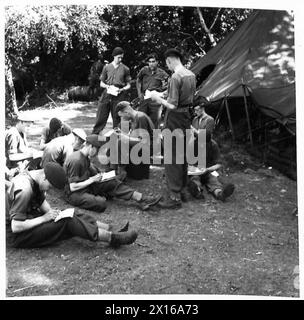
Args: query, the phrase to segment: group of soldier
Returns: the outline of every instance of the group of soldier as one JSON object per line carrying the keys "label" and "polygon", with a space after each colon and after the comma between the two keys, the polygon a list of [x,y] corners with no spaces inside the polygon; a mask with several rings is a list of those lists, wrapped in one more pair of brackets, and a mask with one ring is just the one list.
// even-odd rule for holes
{"label": "group of soldier", "polygon": [[[234,184],[222,185],[214,173],[221,168],[219,148],[213,139],[214,121],[205,111],[206,100],[195,100],[196,80],[194,74],[182,65],[182,54],[176,49],[166,50],[165,57],[167,67],[172,73],[171,77],[158,66],[158,57],[151,53],[147,58],[147,66],[143,67],[138,74],[136,84],[139,103],[136,109],[128,100],[128,91],[131,87],[130,69],[122,61],[124,54],[123,48],[117,47],[112,51],[113,61],[105,65],[100,76],[100,87],[105,88],[99,100],[95,124],[90,135],[80,128],[72,128],[55,117],[51,119],[48,126],[43,129],[39,146],[41,154],[37,157],[26,141],[26,130],[34,120],[18,114],[16,122],[6,133],[6,200],[8,241],[11,246],[24,248],[46,246],[58,241],[76,236],[93,241],[103,241],[114,247],[133,243],[137,237],[137,232],[129,228],[129,223],[119,229],[98,220],[76,209],[81,208],[103,213],[109,199],[116,198],[135,202],[141,210],[148,210],[152,208],[176,209],[182,207],[182,202],[188,201],[187,190],[194,198],[203,199],[203,184],[215,198],[223,201],[234,192]],[[110,112],[113,120],[113,133],[116,137],[120,148],[122,143],[127,140],[130,148],[140,142],[145,144],[144,138],[132,134],[137,129],[145,129],[152,138],[153,130],[160,128],[162,116],[164,116],[163,127],[172,131],[179,129],[183,134],[184,144],[193,143],[200,149],[197,137],[201,129],[206,130],[206,168],[200,168],[200,175],[188,176],[188,167],[185,151],[182,165],[176,159],[176,143],[172,143],[172,162],[164,164],[167,187],[167,196],[150,196],[132,188],[125,182],[130,168],[133,164],[109,164],[106,169],[98,164],[98,154],[104,143],[103,134]],[[61,210],[51,208],[44,195],[51,185],[64,191],[66,201],[74,207],[74,213],[65,219]],[[193,139],[189,142],[186,138],[186,132],[190,128],[193,133]],[[104,172],[114,169],[115,174],[106,180]],[[124,120],[131,126],[125,132],[120,126]],[[149,164],[135,166],[139,171],[144,169],[149,171]],[[196,116],[191,120],[190,109],[194,107]]]}

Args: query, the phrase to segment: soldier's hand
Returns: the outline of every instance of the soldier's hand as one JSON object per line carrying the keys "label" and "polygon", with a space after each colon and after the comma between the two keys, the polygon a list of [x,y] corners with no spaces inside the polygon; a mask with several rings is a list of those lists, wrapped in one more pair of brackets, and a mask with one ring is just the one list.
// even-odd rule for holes
{"label": "soldier's hand", "polygon": [[45,212],[44,217],[46,221],[46,222],[55,220],[55,219],[58,215],[60,211],[61,210],[54,209],[49,210],[46,214]]}
{"label": "soldier's hand", "polygon": [[102,173],[99,173],[95,175],[90,178],[92,181],[92,182],[96,182],[100,181],[102,177]]}

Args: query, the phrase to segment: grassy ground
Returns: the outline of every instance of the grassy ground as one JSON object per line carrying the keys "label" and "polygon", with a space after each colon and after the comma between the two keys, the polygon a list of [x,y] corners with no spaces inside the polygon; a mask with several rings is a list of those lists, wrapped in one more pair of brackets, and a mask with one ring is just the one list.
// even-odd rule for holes
{"label": "grassy ground", "polygon": [[[105,212],[101,213],[86,212],[105,222],[122,225],[127,221],[138,230],[139,236],[135,243],[115,250],[101,243],[92,243],[78,238],[74,238],[43,249],[17,249],[7,248],[7,297],[88,294],[194,294],[245,295],[299,297],[297,283],[298,249],[298,220],[295,211],[297,204],[297,184],[273,169],[265,168],[240,150],[223,146],[224,153],[229,154],[222,180],[236,184],[236,192],[224,203],[215,200],[212,196],[205,193],[206,201],[192,199],[179,210],[162,210],[143,212],[134,203],[118,200],[110,201]],[[37,119],[30,140],[34,146],[38,146],[39,136],[42,125],[47,124],[51,117],[58,116],[73,127],[81,127],[89,134],[94,123],[96,111],[96,104],[65,104],[50,110],[41,108],[37,110],[27,111]],[[164,193],[164,172],[161,166],[151,167],[150,180],[136,181],[127,181],[130,185],[148,194]],[[51,190],[47,197],[52,206],[60,208],[69,208],[59,191]]]}

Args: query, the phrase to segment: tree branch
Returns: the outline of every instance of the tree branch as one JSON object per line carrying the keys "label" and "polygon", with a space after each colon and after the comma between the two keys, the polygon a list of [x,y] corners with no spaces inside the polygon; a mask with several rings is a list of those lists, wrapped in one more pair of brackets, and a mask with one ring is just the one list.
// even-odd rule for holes
{"label": "tree branch", "polygon": [[212,46],[214,47],[216,44],[216,40],[215,42],[214,37],[213,35],[206,25],[204,18],[201,11],[199,7],[196,7],[200,22],[203,29],[207,34],[208,37]]}
{"label": "tree branch", "polygon": [[202,52],[205,54],[205,50],[204,49],[191,34],[190,34],[180,31],[177,32],[182,35],[188,36],[188,38],[191,38]]}
{"label": "tree branch", "polygon": [[217,12],[213,21],[209,29],[210,30],[212,30],[215,24],[217,19],[218,19],[219,14],[221,10],[221,9],[220,7],[217,11]]}

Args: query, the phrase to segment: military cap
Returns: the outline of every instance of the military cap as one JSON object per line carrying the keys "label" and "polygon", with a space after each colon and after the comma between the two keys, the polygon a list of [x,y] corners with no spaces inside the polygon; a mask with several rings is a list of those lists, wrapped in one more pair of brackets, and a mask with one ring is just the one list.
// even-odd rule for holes
{"label": "military cap", "polygon": [[61,167],[58,163],[52,162],[50,162],[45,165],[44,170],[45,176],[48,181],[55,187],[59,189],[63,189],[66,183],[67,183],[67,179],[66,174],[62,166]]}

